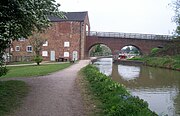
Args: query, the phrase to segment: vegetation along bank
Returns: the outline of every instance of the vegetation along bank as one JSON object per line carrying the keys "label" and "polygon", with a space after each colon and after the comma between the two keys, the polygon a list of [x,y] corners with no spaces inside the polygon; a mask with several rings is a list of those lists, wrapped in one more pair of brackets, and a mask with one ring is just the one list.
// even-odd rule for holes
{"label": "vegetation along bank", "polygon": [[124,86],[116,82],[115,82],[105,75],[99,72],[97,68],[92,65],[89,65],[85,67],[82,72],[85,79],[88,83],[87,86],[93,94],[97,100],[101,102],[102,103],[98,104],[101,109],[102,113],[101,112],[102,115],[115,116],[125,116],[129,115],[134,116],[156,116],[157,114],[149,109],[148,108],[148,103],[137,97],[133,96],[128,92]]}

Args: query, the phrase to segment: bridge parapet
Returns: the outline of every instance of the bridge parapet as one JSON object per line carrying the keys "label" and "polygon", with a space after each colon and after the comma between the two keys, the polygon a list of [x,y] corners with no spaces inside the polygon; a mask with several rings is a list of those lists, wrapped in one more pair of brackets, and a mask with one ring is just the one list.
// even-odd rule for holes
{"label": "bridge parapet", "polygon": [[167,35],[162,35],[148,34],[131,33],[127,33],[115,32],[102,32],[90,31],[92,32],[87,32],[86,35],[89,36],[105,37],[110,37],[125,38],[140,39],[144,39],[159,40],[172,40],[173,36]]}

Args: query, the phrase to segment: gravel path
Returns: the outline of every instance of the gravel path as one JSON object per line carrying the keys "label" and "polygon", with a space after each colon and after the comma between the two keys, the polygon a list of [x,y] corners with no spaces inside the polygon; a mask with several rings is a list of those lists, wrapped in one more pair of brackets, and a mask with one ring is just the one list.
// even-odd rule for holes
{"label": "gravel path", "polygon": [[23,103],[20,108],[19,108],[12,114],[9,116],[84,116],[85,114],[81,97],[80,93],[78,89],[75,84],[75,79],[77,76],[78,71],[89,63],[89,60],[82,60],[68,68],[58,72],[45,76],[22,79],[20,79],[25,81],[30,85],[31,89],[28,95],[25,99]]}

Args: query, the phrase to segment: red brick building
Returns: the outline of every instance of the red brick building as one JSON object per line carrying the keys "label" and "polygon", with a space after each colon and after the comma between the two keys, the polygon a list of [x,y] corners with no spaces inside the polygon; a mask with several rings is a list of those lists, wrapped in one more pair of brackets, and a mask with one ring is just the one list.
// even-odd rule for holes
{"label": "red brick building", "polygon": [[[65,14],[67,18],[63,19],[55,17],[49,17],[50,21],[52,22],[52,26],[46,30],[46,32],[42,34],[42,37],[45,37],[47,41],[44,43],[42,49],[41,54],[46,61],[55,61],[60,58],[65,58],[71,60],[75,60],[84,59],[85,55],[86,31],[87,32],[91,31],[90,30],[90,25],[88,16],[88,12],[68,12]],[[27,39],[21,38],[17,41],[13,41],[11,50],[12,56],[15,62],[16,61],[20,61],[26,60],[34,55],[33,48],[34,47],[30,44],[31,38]]]}

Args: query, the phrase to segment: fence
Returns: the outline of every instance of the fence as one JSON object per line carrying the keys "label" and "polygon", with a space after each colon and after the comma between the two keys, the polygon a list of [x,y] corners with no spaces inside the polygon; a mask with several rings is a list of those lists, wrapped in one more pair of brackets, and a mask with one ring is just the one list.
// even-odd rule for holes
{"label": "fence", "polygon": [[162,35],[148,34],[131,33],[126,33],[112,32],[100,32],[90,31],[92,32],[87,32],[86,34],[87,36],[91,36],[106,37],[114,37],[123,38],[127,38],[142,39],[146,39],[161,40],[170,40],[174,37],[170,35]]}

